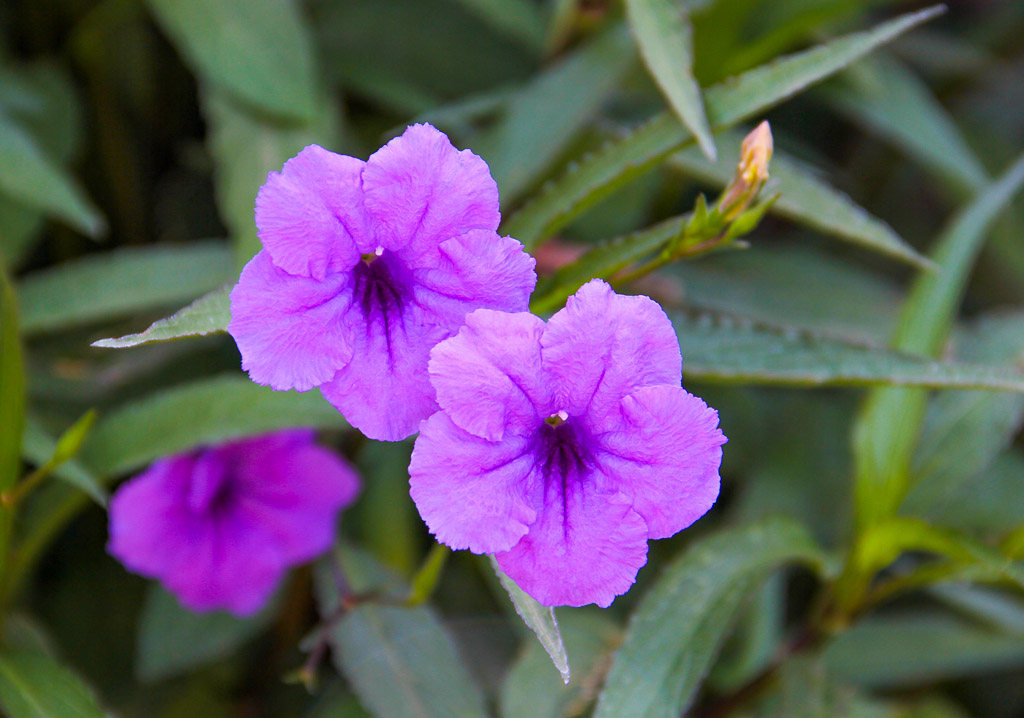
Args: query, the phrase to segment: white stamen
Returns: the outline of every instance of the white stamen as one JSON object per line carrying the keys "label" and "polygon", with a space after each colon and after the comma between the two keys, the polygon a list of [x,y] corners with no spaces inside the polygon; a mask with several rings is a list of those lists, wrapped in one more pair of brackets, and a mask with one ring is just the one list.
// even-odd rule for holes
{"label": "white stamen", "polygon": [[557,412],[556,416],[558,416],[563,422],[568,420],[569,416],[565,410],[561,410]]}
{"label": "white stamen", "polygon": [[374,250],[374,254],[378,257],[382,255],[384,250],[383,246],[379,246]]}

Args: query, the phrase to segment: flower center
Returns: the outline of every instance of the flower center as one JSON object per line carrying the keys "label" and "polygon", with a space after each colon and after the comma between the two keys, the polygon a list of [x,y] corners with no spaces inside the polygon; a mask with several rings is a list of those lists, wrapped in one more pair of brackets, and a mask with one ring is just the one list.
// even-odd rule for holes
{"label": "flower center", "polygon": [[404,283],[400,281],[401,268],[388,256],[384,254],[383,248],[378,248],[374,253],[363,255],[362,260],[354,269],[354,301],[368,320],[376,318],[384,321],[386,328],[391,318],[401,316],[405,296]]}
{"label": "flower center", "polygon": [[218,512],[228,503],[232,492],[232,484],[229,465],[218,451],[209,450],[201,453],[195,462],[190,478],[187,496],[188,507],[194,514],[209,515]]}
{"label": "flower center", "polygon": [[545,426],[541,427],[539,453],[544,463],[544,473],[546,480],[558,479],[564,484],[586,474],[592,458],[585,436],[569,418],[565,411],[560,411],[545,419]]}

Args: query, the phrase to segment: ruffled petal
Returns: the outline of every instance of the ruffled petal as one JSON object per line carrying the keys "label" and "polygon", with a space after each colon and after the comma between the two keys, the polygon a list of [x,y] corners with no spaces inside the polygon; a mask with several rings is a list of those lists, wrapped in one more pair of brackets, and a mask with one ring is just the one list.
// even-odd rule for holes
{"label": "ruffled petal", "polygon": [[410,467],[410,493],[427,526],[439,541],[457,549],[467,548],[477,553],[492,553],[510,548],[525,534],[536,517],[537,490],[539,486],[532,440],[526,437],[510,436],[500,442],[491,442],[472,435],[456,426],[444,412],[437,412],[423,424],[413,452]]}
{"label": "ruffled petal", "polygon": [[387,441],[400,441],[416,432],[421,422],[437,410],[434,390],[430,383],[427,368],[430,349],[451,334],[449,329],[428,323],[419,307],[407,304],[401,310],[383,315],[377,312],[355,318],[352,325],[353,349],[350,362],[335,375],[333,379],[320,387],[324,397],[340,411],[349,422],[369,438]]}
{"label": "ruffled petal", "polygon": [[360,488],[359,476],[345,461],[332,452],[315,445],[311,441],[282,447],[273,446],[268,450],[247,452],[239,464],[238,509],[246,520],[271,534],[283,560],[290,564],[299,563],[313,558],[327,550],[334,541],[338,512],[353,502]]}
{"label": "ruffled petal", "polygon": [[469,150],[457,151],[444,134],[427,124],[411,125],[400,137],[392,140],[370,157],[362,173],[366,211],[375,224],[377,243],[386,249],[399,252],[409,268],[433,265],[439,243],[473,229],[496,230],[500,220],[497,187],[485,162]]}
{"label": "ruffled petal", "polygon": [[545,606],[580,606],[593,603],[606,608],[617,596],[626,592],[634,582],[638,571],[647,561],[647,525],[631,507],[631,501],[621,493],[601,493],[585,486],[585,481],[553,481],[549,479],[546,483],[544,505],[538,519],[520,541],[508,551],[496,554],[499,566],[525,591]]}
{"label": "ruffled petal", "polygon": [[257,194],[255,218],[260,239],[277,267],[293,275],[323,279],[328,272],[346,269],[358,262],[361,253],[372,250],[372,236],[368,236],[362,205],[361,171],[365,163],[353,157],[336,154],[316,145],[310,145],[285,163],[281,172],[271,172]]}
{"label": "ruffled petal", "polygon": [[430,380],[436,391],[438,404],[456,425],[475,436],[491,441],[501,440],[507,432],[519,434],[536,431],[545,417],[553,413],[551,392],[541,364],[540,338],[544,330],[544,321],[526,312],[511,314],[481,309],[468,315],[457,335],[436,345],[431,352],[429,366]]}
{"label": "ruffled petal", "polygon": [[579,417],[592,431],[601,431],[618,415],[620,399],[642,387],[666,384],[677,386],[681,383],[682,362],[678,341],[670,321],[657,303],[647,297],[619,295],[604,281],[592,280],[585,285],[549,320],[542,340],[544,368],[559,382],[559,402],[569,415]]}
{"label": "ruffled petal", "polygon": [[269,385],[278,390],[295,389],[304,391],[330,380],[352,357],[352,344],[346,319],[351,301],[350,276],[343,274],[328,275],[323,281],[291,275],[275,266],[265,249],[257,254],[244,268],[238,283],[231,293],[231,319],[228,330],[235,340],[242,355],[242,366],[256,383]]}
{"label": "ruffled petal", "polygon": [[634,508],[647,523],[650,538],[666,538],[687,527],[707,512],[717,499],[720,486],[719,470],[722,458],[722,445],[727,441],[719,428],[718,412],[680,387],[658,386],[641,389],[622,400],[620,418],[614,428],[598,438],[596,456],[611,485],[632,499]]}
{"label": "ruffled petal", "polygon": [[536,285],[535,260],[525,251],[519,242],[509,237],[502,237],[490,230],[475,230],[441,242],[435,262],[430,266],[413,271],[412,276],[416,302],[437,317],[437,321],[455,328],[461,326],[466,315],[476,309],[490,309],[506,312],[528,312],[530,296]]}

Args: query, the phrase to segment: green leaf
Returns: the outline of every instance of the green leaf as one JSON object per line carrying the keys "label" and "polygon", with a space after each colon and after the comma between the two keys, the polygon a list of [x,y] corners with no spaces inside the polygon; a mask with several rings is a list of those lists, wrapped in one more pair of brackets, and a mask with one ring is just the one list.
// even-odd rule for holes
{"label": "green leaf", "polygon": [[28,207],[40,210],[50,216],[60,219],[84,234],[95,237],[106,232],[105,220],[74,180],[47,155],[25,129],[0,108],[0,191]]}
{"label": "green leaf", "polygon": [[102,718],[107,715],[99,706],[91,691],[77,676],[44,653],[24,650],[0,652],[0,706],[10,718]]}
{"label": "green leaf", "polygon": [[907,68],[896,61],[876,59],[853,68],[836,85],[821,88],[821,93],[839,112],[880,136],[959,188],[971,192],[981,189],[989,181],[986,171],[964,140],[954,121],[936,99],[929,88]]}
{"label": "green leaf", "polygon": [[[959,521],[971,518],[964,509],[993,496],[1001,496],[1005,501],[1005,491],[987,481],[990,468],[1001,452],[1008,447],[1024,421],[1024,396],[987,392],[943,392],[930,399],[919,442],[914,453],[911,477],[913,485],[903,505],[903,510],[945,524],[959,525]],[[1018,367],[1024,366],[1024,312],[986,316],[972,323],[966,331],[956,337],[957,355],[961,358]]]}
{"label": "green leaf", "polygon": [[22,448],[23,457],[40,467],[56,464],[51,470],[53,475],[87,494],[101,506],[107,506],[107,494],[97,478],[75,458],[97,415],[93,411],[87,413],[62,435],[59,441],[55,441],[37,421],[29,417],[25,427]]}
{"label": "green leaf", "polygon": [[335,558],[341,565],[331,567],[331,556],[319,563],[315,575],[319,612],[325,619],[334,662],[366,707],[376,715],[392,718],[483,718],[486,714],[482,695],[461,662],[454,642],[434,612],[425,606],[410,608],[364,602],[339,616],[339,597],[335,569],[341,570],[349,586],[359,594],[391,589],[390,595],[400,599],[407,591],[395,578],[364,555],[343,551]]}
{"label": "green leaf", "polygon": [[[956,215],[937,240],[931,257],[941,270],[917,277],[902,310],[891,344],[895,350],[927,356],[939,356],[947,339],[972,267],[990,226],[1024,183],[1024,157],[1020,157],[1009,169]],[[886,387],[869,394],[854,427],[856,506],[859,525],[867,525],[892,514],[905,497],[910,481],[910,464],[925,413],[927,396],[924,392]]]}
{"label": "green leaf", "polygon": [[[620,141],[614,142],[557,180],[505,224],[502,231],[518,239],[529,248],[559,229],[601,199],[654,166],[693,139],[672,113],[663,113]],[[901,34],[941,12],[941,8],[936,7],[902,16],[868,31],[848,35],[823,45],[762,66],[708,89],[704,94],[707,115],[712,128],[724,129],[762,112],[843,68]]]}
{"label": "green leaf", "polygon": [[141,681],[154,682],[187,672],[230,655],[246,642],[265,629],[276,614],[277,602],[271,601],[255,616],[243,619],[223,611],[197,613],[184,608],[174,596],[157,584],[152,584],[148,588],[138,627],[136,654],[136,672]]}
{"label": "green leaf", "polygon": [[[215,162],[214,175],[217,204],[221,218],[228,229],[235,246],[236,261],[240,267],[261,249],[254,218],[257,190],[266,182],[269,171],[280,171],[284,163],[309,144],[316,143],[336,151],[341,120],[336,107],[327,99],[317,96],[310,122],[301,125],[287,124],[256,114],[235,100],[227,93],[218,91],[215,87],[201,87],[202,108],[209,128],[207,140],[208,150]],[[285,7],[291,0],[270,0]]]}
{"label": "green leaf", "polygon": [[997,671],[1024,665],[1024,643],[1019,636],[1008,635],[939,613],[918,611],[914,614],[871,617],[861,621],[835,639],[825,651],[824,658],[830,669],[838,676],[862,686],[874,688],[890,688],[933,683],[938,681]]}
{"label": "green leaf", "polygon": [[686,9],[668,0],[626,0],[627,14],[645,64],[682,124],[692,133],[704,155],[713,162],[716,156],[716,148],[704,109],[700,86],[693,75],[693,31]]}
{"label": "green leaf", "polygon": [[571,675],[567,653],[553,608],[543,606],[525,592],[508,576],[502,571],[495,558],[490,556],[491,565],[502,586],[506,590],[516,612],[527,626],[532,630],[560,674],[564,684],[568,686]]}
{"label": "green leaf", "polygon": [[508,101],[506,115],[494,126],[473,142],[474,149],[486,159],[501,191],[503,202],[507,204],[536,182],[566,148],[568,144],[609,98],[634,60],[635,52],[627,32],[620,26],[614,26],[539,74]]}
{"label": "green leaf", "polygon": [[[0,264],[0,404],[3,408],[4,421],[0,425],[0,491],[8,490],[16,484],[20,471],[20,454],[24,421],[25,399],[24,372],[18,322],[18,310],[15,296],[4,267]],[[10,512],[3,511],[4,516]]]}
{"label": "green leaf", "polygon": [[1024,373],[1008,368],[975,364],[945,362],[879,348],[846,342],[799,330],[758,324],[746,319],[708,313],[687,314],[670,311],[684,357],[684,372],[686,379],[721,383],[755,383],[800,386],[842,385],[847,386],[889,385],[931,388],[981,388],[1019,392],[1024,391]]}
{"label": "green leaf", "polygon": [[156,458],[180,452],[199,445],[219,443],[231,439],[293,427],[342,428],[347,426],[342,416],[317,393],[274,392],[268,387],[256,385],[243,376],[234,374],[199,380],[155,393],[110,412],[97,425],[81,456],[82,462],[99,476],[121,473],[144,466]]}
{"label": "green leaf", "polygon": [[724,532],[695,544],[667,568],[633,613],[622,647],[617,651],[594,718],[673,717],[686,713],[737,612],[747,596],[776,568],[795,561],[821,567],[823,554],[803,527],[787,520],[770,519]]}
{"label": "green leaf", "polygon": [[241,98],[273,114],[306,120],[314,116],[316,104],[316,80],[312,42],[297,3],[289,0],[147,0],[150,9],[197,75],[231,91]]}
{"label": "green leaf", "polygon": [[88,255],[80,259],[26,275],[18,286],[21,299],[23,330],[26,334],[53,331],[133,314],[151,309],[175,305],[231,281],[234,274],[229,248],[221,241],[204,241],[177,245],[159,245],[120,249],[112,252]]}
{"label": "green leaf", "polygon": [[545,32],[544,18],[536,4],[530,0],[458,0],[464,7],[496,30],[519,42],[531,51],[539,52],[543,45]]}
{"label": "green leaf", "polygon": [[170,317],[157,321],[141,333],[127,335],[119,338],[102,339],[95,342],[91,346],[106,348],[127,348],[154,341],[161,341],[194,336],[201,336],[226,331],[230,318],[230,304],[229,297],[233,284],[213,291],[199,298]]}
{"label": "green leaf", "polygon": [[[773,184],[772,189],[781,196],[771,207],[771,212],[830,236],[853,243],[869,250],[924,268],[930,268],[931,264],[881,220],[871,215],[847,196],[833,188],[796,160],[787,156],[776,148],[771,160],[770,169]],[[692,148],[673,155],[667,164],[693,177],[717,187],[724,187],[732,179],[739,157],[739,149],[742,138],[741,133],[729,132],[719,139],[720,154],[718,162],[710,163]]]}
{"label": "green leaf", "polygon": [[778,673],[777,683],[762,701],[756,714],[760,718],[874,718],[895,718],[895,714],[869,702],[852,688],[836,681],[828,672],[825,665],[814,655],[798,655],[783,663]]}
{"label": "green leaf", "polygon": [[588,691],[602,681],[612,654],[621,640],[622,631],[604,612],[596,610],[565,608],[561,612],[560,629],[568,653],[573,656],[575,680],[567,687],[551,669],[551,658],[537,641],[529,640],[512,665],[502,685],[500,700],[502,718],[561,718],[568,715],[580,715],[594,697]]}

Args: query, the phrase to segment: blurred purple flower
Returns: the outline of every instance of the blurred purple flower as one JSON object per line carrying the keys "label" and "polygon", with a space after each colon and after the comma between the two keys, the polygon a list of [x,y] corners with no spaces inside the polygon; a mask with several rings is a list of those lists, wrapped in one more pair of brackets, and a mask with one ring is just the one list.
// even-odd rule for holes
{"label": "blurred purple flower", "polygon": [[485,162],[470,151],[456,151],[445,135],[427,124],[414,125],[364,161],[310,145],[270,176],[256,198],[256,221],[264,248],[244,269],[232,294],[230,330],[242,354],[242,364],[254,381],[280,390],[320,388],[327,399],[356,427],[373,439],[400,440],[415,432],[420,421],[438,409],[426,371],[430,348],[454,334],[474,308],[524,311],[536,281],[533,260],[516,240],[496,234],[500,218],[497,188]]}
{"label": "blurred purple flower", "polygon": [[595,279],[580,289],[547,324],[531,314],[473,311],[458,334],[432,350],[429,371],[441,409],[422,424],[410,467],[412,497],[432,533],[445,544],[479,553],[495,553],[500,566],[520,587],[544,605],[606,605],[629,588],[646,560],[647,540],[668,537],[690,525],[710,508],[719,494],[719,469],[725,438],[718,427],[718,413],[680,387],[682,360],[673,327],[659,306],[647,297],[616,295],[606,283]]}
{"label": "blurred purple flower", "polygon": [[312,430],[291,430],[242,440],[162,459],[121,487],[111,500],[109,552],[134,572],[159,580],[187,607],[198,612],[222,608],[238,615],[251,615],[264,604],[287,569],[316,557],[332,545],[339,511],[354,501],[360,482],[353,469],[336,454],[315,445]]}

